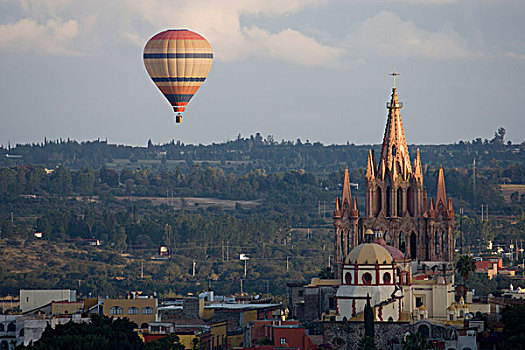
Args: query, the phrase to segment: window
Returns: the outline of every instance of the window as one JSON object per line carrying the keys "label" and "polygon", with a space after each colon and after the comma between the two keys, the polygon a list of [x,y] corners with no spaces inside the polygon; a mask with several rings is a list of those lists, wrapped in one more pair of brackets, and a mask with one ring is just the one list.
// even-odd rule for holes
{"label": "window", "polygon": [[352,276],[350,272],[346,272],[345,277],[345,283],[347,284],[351,284],[352,280]]}
{"label": "window", "polygon": [[118,306],[115,306],[110,309],[110,314],[113,315],[121,315],[123,314],[123,310],[122,308]]}
{"label": "window", "polygon": [[0,325],[0,332],[4,332],[4,326],[1,322]]}
{"label": "window", "polygon": [[142,309],[142,313],[145,314],[153,314],[153,308],[149,307],[145,307]]}
{"label": "window", "polygon": [[21,330],[20,328],[19,335],[21,337],[23,337],[25,333],[24,330],[24,328],[22,328]]}
{"label": "window", "polygon": [[387,217],[391,217],[392,216],[391,197],[391,188],[389,187],[387,187],[386,192],[386,215]]}
{"label": "window", "polygon": [[403,232],[400,232],[399,237],[399,250],[403,253],[405,253],[406,250],[405,235]]}
{"label": "window", "polygon": [[301,297],[305,296],[304,295],[304,290],[299,290],[298,292],[298,296]]}
{"label": "window", "polygon": [[287,342],[286,343],[286,338],[280,338],[280,344],[286,344]]}
{"label": "window", "polygon": [[8,324],[7,328],[7,332],[16,332],[16,326],[14,322],[12,322]]}
{"label": "window", "polygon": [[416,307],[419,307],[423,305],[423,298],[421,297],[416,297]]}
{"label": "window", "polygon": [[363,279],[363,283],[368,285],[371,284],[372,280],[372,276],[371,274],[367,272],[368,273],[363,274],[362,281]]}
{"label": "window", "polygon": [[391,281],[391,277],[390,273],[387,272],[383,274],[383,281],[385,284],[389,284]]}
{"label": "window", "polygon": [[139,314],[139,309],[136,307],[132,307],[128,308],[128,314],[131,315],[135,315]]}
{"label": "window", "polygon": [[385,232],[384,237],[384,239],[388,246],[389,245],[391,244],[391,236],[389,232],[387,232],[389,231]]}
{"label": "window", "polygon": [[328,298],[329,304],[329,309],[335,309],[336,305],[335,304],[335,299],[334,297],[330,297]]}
{"label": "window", "polygon": [[402,217],[404,215],[403,210],[402,204],[403,198],[403,192],[402,188],[398,188],[397,193],[397,213],[396,213],[398,217]]}

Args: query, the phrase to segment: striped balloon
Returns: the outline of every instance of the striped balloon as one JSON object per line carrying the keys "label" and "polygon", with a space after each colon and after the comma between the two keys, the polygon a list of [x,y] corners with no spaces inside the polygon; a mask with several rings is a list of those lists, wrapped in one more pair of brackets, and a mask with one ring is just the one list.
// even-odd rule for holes
{"label": "striped balloon", "polygon": [[210,45],[206,39],[197,33],[184,29],[179,30],[167,30],[153,36],[145,45],[143,56],[145,67],[151,78],[173,107],[174,112],[184,112],[187,104],[205,80],[211,68],[213,59],[213,53]]}

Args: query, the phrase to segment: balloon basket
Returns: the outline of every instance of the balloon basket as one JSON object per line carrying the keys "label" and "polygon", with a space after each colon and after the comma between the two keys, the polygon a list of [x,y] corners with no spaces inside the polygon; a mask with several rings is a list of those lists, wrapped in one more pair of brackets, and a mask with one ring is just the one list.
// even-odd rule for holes
{"label": "balloon basket", "polygon": [[178,124],[182,123],[182,114],[178,113],[174,118],[175,123]]}

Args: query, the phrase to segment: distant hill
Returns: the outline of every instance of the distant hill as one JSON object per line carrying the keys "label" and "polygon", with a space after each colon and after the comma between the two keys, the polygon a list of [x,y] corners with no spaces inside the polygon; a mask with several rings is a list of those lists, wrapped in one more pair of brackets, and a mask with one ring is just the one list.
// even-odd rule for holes
{"label": "distant hill", "polygon": [[[346,165],[353,169],[365,167],[369,148],[380,153],[380,145],[324,145],[318,142],[312,143],[302,140],[277,142],[270,136],[263,138],[259,133],[245,138],[240,136],[235,140],[207,145],[195,145],[172,141],[166,144],[154,145],[149,141],[147,147],[141,147],[111,144],[101,140],[81,142],[70,140],[46,141],[40,144],[19,144],[11,148],[0,148],[0,166],[9,166],[26,164],[41,165],[51,169],[61,164],[74,169],[85,167],[98,168],[106,167],[114,169],[137,168],[171,169],[176,167],[190,169],[194,164],[217,167],[238,174],[245,174],[254,169],[264,169],[268,172],[281,172],[294,169],[303,169],[312,174],[326,174],[340,169]],[[505,167],[513,163],[525,164],[525,143],[519,144],[504,143],[504,131],[500,129],[492,140],[484,140],[460,141],[454,144],[434,145],[410,145],[409,149],[414,159],[416,147],[420,149],[423,164],[433,167],[441,165],[450,168],[466,168],[471,166],[475,158],[478,167],[496,166]]]}

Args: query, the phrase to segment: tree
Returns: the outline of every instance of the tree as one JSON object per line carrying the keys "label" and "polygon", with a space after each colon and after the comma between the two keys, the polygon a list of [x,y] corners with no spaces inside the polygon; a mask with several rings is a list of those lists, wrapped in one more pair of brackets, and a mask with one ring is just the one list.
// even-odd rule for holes
{"label": "tree", "polygon": [[429,346],[429,343],[426,337],[425,337],[421,334],[417,332],[415,333],[411,333],[406,337],[405,342],[403,346],[403,350],[427,350]]}
{"label": "tree", "polygon": [[88,350],[100,350],[121,349],[140,350],[144,350],[144,344],[134,330],[136,325],[125,318],[113,319],[105,316],[93,315],[90,323],[75,323],[71,321],[62,325],[57,325],[54,329],[48,324],[41,337],[37,342],[20,349],[43,350],[77,349]]}
{"label": "tree", "polygon": [[502,322],[504,325],[503,332],[504,338],[503,349],[507,350],[514,349],[525,349],[525,323],[523,319],[523,315],[525,312],[525,305],[517,305],[513,307],[508,307],[502,310]]}
{"label": "tree", "polygon": [[375,345],[374,340],[373,338],[366,336],[364,336],[359,340],[358,345],[358,350],[375,350],[377,349]]}
{"label": "tree", "polygon": [[[180,340],[178,336],[174,334],[171,334],[156,340],[146,343],[145,350],[183,350],[186,348],[180,342]],[[199,349],[198,344],[198,339],[194,337],[193,342],[193,349]],[[194,341],[197,340],[197,342]]]}
{"label": "tree", "polygon": [[331,268],[329,267],[324,267],[318,272],[317,276],[321,279],[332,279],[334,278],[334,274]]}
{"label": "tree", "polygon": [[462,278],[465,284],[468,278],[471,273],[475,272],[476,268],[476,266],[474,258],[468,255],[461,255],[456,263],[456,270],[458,273]]}

